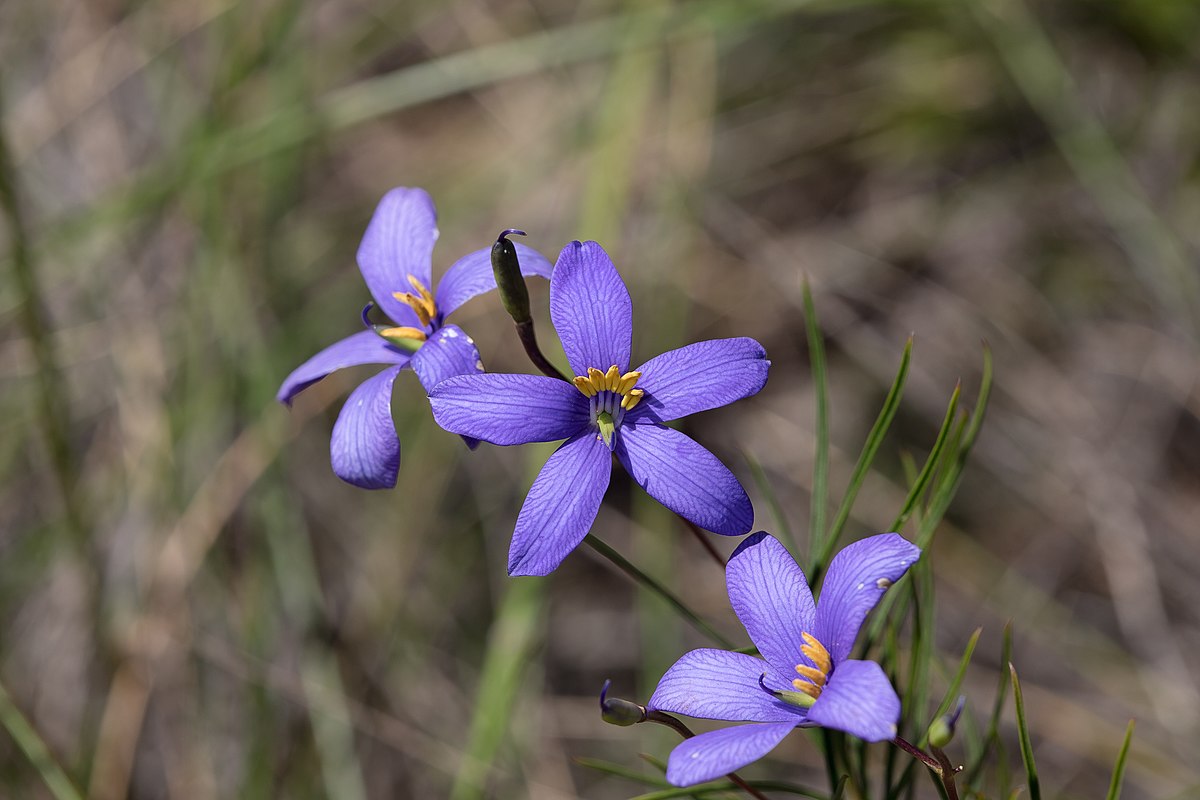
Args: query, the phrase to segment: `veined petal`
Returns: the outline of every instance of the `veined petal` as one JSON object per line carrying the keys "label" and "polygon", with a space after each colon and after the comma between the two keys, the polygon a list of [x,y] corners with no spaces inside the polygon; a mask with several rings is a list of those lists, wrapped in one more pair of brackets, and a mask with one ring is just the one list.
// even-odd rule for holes
{"label": "veined petal", "polygon": [[563,381],[543,376],[495,373],[453,376],[438,383],[429,394],[434,419],[445,430],[500,445],[510,445],[565,439],[587,429],[589,422],[589,402],[574,386]]}
{"label": "veined petal", "polygon": [[[447,317],[464,303],[477,295],[496,289],[495,278],[491,263],[491,246],[462,257],[450,267],[442,278],[437,288],[436,303],[443,318]],[[553,266],[546,257],[534,249],[514,241],[522,273],[526,276],[539,276],[550,279]]]}
{"label": "veined petal", "polygon": [[744,540],[729,559],[726,569],[727,589],[732,607],[762,655],[780,676],[788,675],[788,680],[797,678],[794,668],[797,664],[808,663],[801,650],[805,643],[801,633],[813,632],[816,622],[816,610],[812,595],[803,571],[781,543],[765,532],[759,532]]}
{"label": "veined petal", "polygon": [[345,338],[325,348],[299,366],[285,379],[277,393],[276,400],[290,405],[295,395],[334,371],[346,367],[367,364],[393,364],[402,365],[408,363],[411,355],[397,350],[372,331],[365,330]]}
{"label": "veined petal", "polygon": [[650,421],[630,422],[627,418],[617,434],[615,452],[626,469],[638,484],[663,505],[702,528],[722,535],[740,535],[748,532],[753,525],[753,508],[744,489],[733,474],[709,451],[682,433]]}
{"label": "veined petal", "polygon": [[808,721],[828,728],[844,731],[869,742],[890,740],[896,736],[901,709],[900,700],[881,667],[873,661],[846,660],[837,665],[820,695],[808,712]]}
{"label": "veined petal", "polygon": [[431,286],[431,263],[432,251],[438,235],[435,206],[428,193],[419,188],[397,187],[386,193],[379,203],[365,232],[357,253],[357,260],[366,283],[376,303],[397,325],[423,327],[411,308],[393,297],[393,293],[413,291],[407,276],[411,275],[427,287]]}
{"label": "veined petal", "polygon": [[550,288],[550,304],[551,318],[575,375],[586,375],[589,366],[604,371],[615,364],[623,374],[629,365],[632,337],[632,307],[629,293],[608,255],[598,243],[573,241],[562,250],[555,266]]}
{"label": "veined petal", "polygon": [[764,756],[777,746],[796,726],[794,722],[771,722],[746,724],[700,734],[681,743],[670,753],[666,778],[674,786],[689,786],[718,778],[740,769]]}
{"label": "veined petal", "polygon": [[[483,373],[484,369],[479,353],[472,339],[456,326],[447,324],[436,332],[412,355],[411,364],[427,394],[443,380],[458,375]],[[471,450],[478,446],[479,440],[469,436],[462,436],[464,441]]]}
{"label": "veined petal", "polygon": [[790,721],[794,725],[804,721],[805,710],[778,701],[760,687],[759,678],[769,669],[767,662],[749,655],[713,649],[698,649],[685,654],[664,674],[648,704],[648,708],[700,718],[731,721],[751,721],[755,722]]}
{"label": "veined petal", "polygon": [[631,413],[636,417],[649,415],[661,421],[669,421],[694,413],[720,407],[756,393],[766,384],[770,363],[761,344],[751,338],[731,338],[699,342],[661,354],[637,368],[643,373],[637,385],[645,391],[645,397]]}
{"label": "veined petal", "polygon": [[585,537],[594,521],[611,476],[611,453],[593,430],[587,430],[566,441],[546,462],[530,490],[519,514],[509,552],[508,573],[513,576],[546,575],[553,571],[561,562]]}
{"label": "veined petal", "polygon": [[888,587],[902,576],[921,554],[920,549],[894,532],[872,536],[855,542],[842,549],[832,560],[822,586],[817,609],[817,637],[830,653],[835,665],[848,656],[867,613],[876,605]]}
{"label": "veined petal", "polygon": [[391,415],[390,406],[393,383],[402,366],[387,369],[359,385],[348,397],[334,425],[331,437],[331,461],[333,470],[342,480],[364,489],[377,489],[390,488],[395,485],[400,461],[400,444]]}

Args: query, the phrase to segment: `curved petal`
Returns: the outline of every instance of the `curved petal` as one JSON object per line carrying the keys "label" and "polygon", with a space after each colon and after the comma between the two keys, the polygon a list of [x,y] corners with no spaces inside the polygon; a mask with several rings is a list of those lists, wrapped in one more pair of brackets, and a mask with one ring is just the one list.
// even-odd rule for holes
{"label": "curved petal", "polygon": [[922,550],[895,533],[886,533],[862,539],[847,546],[834,557],[823,582],[818,604],[816,636],[829,651],[835,665],[848,656],[867,613],[876,605],[888,587],[902,576],[919,557]]}
{"label": "curved petal", "polygon": [[804,720],[805,710],[778,701],[760,687],[759,680],[769,666],[766,661],[744,654],[712,649],[698,649],[685,654],[664,674],[648,704],[648,708],[700,718],[731,721],[774,722],[790,721],[794,725]]}
{"label": "curved petal", "polygon": [[568,438],[588,428],[589,408],[587,400],[574,386],[563,381],[543,376],[495,373],[453,376],[438,383],[429,395],[434,418],[444,430],[500,445],[512,445]]}
{"label": "curved petal", "polygon": [[[412,356],[411,364],[427,394],[443,380],[458,375],[484,373],[484,367],[474,341],[457,326],[447,325],[435,332]],[[463,435],[463,439],[470,450],[478,446],[479,439]]]}
{"label": "curved petal", "polygon": [[870,661],[846,660],[835,667],[824,689],[808,712],[808,721],[825,727],[844,731],[869,742],[890,740],[896,736],[901,709],[900,699],[879,664]]}
{"label": "curved petal", "polygon": [[594,431],[588,430],[565,442],[548,460],[535,480],[518,516],[509,552],[508,573],[514,576],[547,575],[584,539],[590,529],[610,480],[611,470],[611,453]]}
{"label": "curved petal", "polygon": [[749,723],[704,733],[688,739],[677,746],[669,756],[666,778],[674,786],[689,786],[715,779],[737,770],[761,758],[777,746],[796,726],[794,722]]}
{"label": "curved petal", "polygon": [[614,364],[624,373],[629,365],[632,337],[632,307],[629,293],[608,255],[598,243],[573,241],[562,250],[556,263],[550,288],[550,308],[552,321],[575,375],[586,375],[589,366],[605,371]]}
{"label": "curved petal", "polygon": [[299,392],[333,372],[344,367],[368,364],[390,364],[403,365],[409,362],[411,356],[392,347],[382,338],[370,330],[365,330],[338,341],[322,350],[295,369],[283,382],[275,397],[278,401],[290,405],[291,401]]}
{"label": "curved petal", "polygon": [[816,620],[815,605],[803,571],[781,543],[765,532],[759,532],[744,540],[729,559],[726,570],[727,588],[732,607],[762,655],[787,682],[797,677],[795,665],[810,663],[800,649],[805,643],[801,633],[814,631]]}
{"label": "curved petal", "polygon": [[645,391],[645,397],[630,413],[636,418],[647,414],[660,421],[668,421],[698,412],[720,407],[757,393],[766,384],[770,363],[761,344],[751,338],[731,338],[699,342],[661,354],[636,369],[643,374],[636,385]]}
{"label": "curved petal", "polygon": [[378,205],[369,223],[357,252],[357,260],[364,279],[377,304],[398,325],[422,327],[412,309],[394,298],[392,293],[413,291],[407,277],[411,275],[427,287],[431,287],[431,264],[432,250],[438,236],[436,209],[428,193],[419,188],[397,187],[387,192]]}
{"label": "curved petal", "polygon": [[342,480],[364,489],[392,488],[396,481],[400,460],[400,444],[391,415],[390,407],[392,388],[395,378],[402,367],[397,366],[386,370],[360,384],[347,399],[333,428],[331,439],[331,461],[333,470]]}
{"label": "curved petal", "polygon": [[[454,263],[442,278],[437,288],[436,303],[443,319],[451,314],[464,303],[477,295],[496,289],[496,284],[491,262],[491,246],[465,256]],[[526,276],[539,276],[549,279],[552,273],[553,266],[546,257],[534,249],[513,241],[519,260],[522,274]]]}
{"label": "curved petal", "polygon": [[682,433],[650,421],[632,423],[627,419],[616,434],[616,454],[635,481],[653,497],[669,509],[707,530],[724,535],[743,535],[751,529],[753,522],[753,508],[745,491],[734,475],[709,451]]}

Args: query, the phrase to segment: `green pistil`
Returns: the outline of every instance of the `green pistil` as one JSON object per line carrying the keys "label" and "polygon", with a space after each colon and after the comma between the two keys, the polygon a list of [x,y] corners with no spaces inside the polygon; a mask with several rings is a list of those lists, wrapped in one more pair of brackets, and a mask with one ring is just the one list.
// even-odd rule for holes
{"label": "green pistil", "polygon": [[615,430],[615,425],[612,417],[607,411],[602,411],[597,414],[597,422],[603,441],[607,447],[612,448],[612,442]]}
{"label": "green pistil", "polygon": [[802,708],[811,708],[817,699],[804,692],[782,691],[771,692],[780,700],[789,704]]}

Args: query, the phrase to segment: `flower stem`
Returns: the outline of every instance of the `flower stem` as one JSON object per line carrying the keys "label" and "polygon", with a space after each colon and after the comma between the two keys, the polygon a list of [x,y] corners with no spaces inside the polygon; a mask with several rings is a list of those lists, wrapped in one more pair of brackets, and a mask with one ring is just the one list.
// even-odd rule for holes
{"label": "flower stem", "polygon": [[639,569],[609,545],[589,532],[583,541],[636,582],[657,594],[669,604],[696,629],[707,636],[724,649],[730,650],[734,647],[732,643],[713,628],[689,608],[662,584]]}
{"label": "flower stem", "polygon": [[697,525],[684,517],[677,514],[678,517],[701,544],[709,555],[723,571],[726,567],[726,561],[720,554],[710,540]]}
{"label": "flower stem", "polygon": [[[696,735],[682,722],[673,716],[657,710],[647,710],[644,721],[653,722],[670,728],[679,734],[684,739],[692,738]],[[766,797],[735,773],[730,772],[726,776],[729,780],[750,795],[758,800],[769,800]]]}
{"label": "flower stem", "polygon": [[569,381],[544,355],[540,350],[536,337],[533,320],[514,323],[518,336],[526,353],[534,365],[545,375],[565,381]]}
{"label": "flower stem", "polygon": [[938,778],[946,792],[947,796],[950,800],[959,800],[954,778],[958,771],[951,763],[943,751],[937,748],[931,748],[935,755],[931,755],[898,736],[893,739],[893,743],[923,763]]}

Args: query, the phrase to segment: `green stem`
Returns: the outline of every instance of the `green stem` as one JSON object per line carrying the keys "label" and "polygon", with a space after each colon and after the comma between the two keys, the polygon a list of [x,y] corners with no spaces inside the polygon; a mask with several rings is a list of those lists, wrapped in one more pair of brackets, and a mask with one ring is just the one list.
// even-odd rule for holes
{"label": "green stem", "polygon": [[585,543],[637,583],[661,597],[697,630],[725,649],[730,650],[734,648],[733,643],[718,632],[685,604],[660,582],[640,570],[614,549],[594,535],[590,533],[584,539]]}
{"label": "green stem", "polygon": [[53,759],[48,748],[26,717],[13,703],[4,685],[0,682],[0,722],[36,769],[55,800],[81,800],[81,796],[62,769]]}

